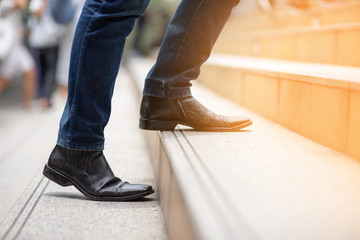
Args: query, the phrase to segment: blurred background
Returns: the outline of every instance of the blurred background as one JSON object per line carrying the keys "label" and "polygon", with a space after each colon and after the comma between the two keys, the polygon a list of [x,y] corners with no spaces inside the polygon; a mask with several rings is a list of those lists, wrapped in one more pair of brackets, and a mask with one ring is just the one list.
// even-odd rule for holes
{"label": "blurred background", "polygon": [[[288,62],[276,63],[283,69],[294,63],[310,64],[324,64],[311,67],[317,72],[337,71],[336,80],[347,81],[355,75],[342,67],[347,67],[356,70],[360,68],[360,0],[243,0],[234,9],[213,50],[213,55],[226,55],[225,59],[232,61],[229,56],[236,57],[240,61],[248,63],[251,68],[261,68],[267,65],[258,61],[264,59]],[[0,0],[0,132],[11,124],[14,114],[19,117],[34,114],[44,114],[56,104],[62,108],[65,103],[67,91],[67,82],[71,45],[77,21],[85,0]],[[145,14],[137,20],[134,30],[128,38],[122,62],[126,64],[131,59],[148,59],[154,61],[168,24],[180,0],[152,0]],[[231,74],[220,68],[216,70],[205,64],[198,82],[232,100],[258,112],[272,120],[277,120],[261,108],[262,102],[257,107],[247,103],[240,89],[242,72]],[[340,137],[344,143],[335,144],[326,140],[329,136],[314,137],[307,131],[280,120],[280,123],[294,131],[331,147],[359,158],[360,154],[358,150],[347,150],[345,136]],[[256,81],[252,80],[254,93],[246,89],[253,103],[256,94],[264,98],[263,83],[256,85]],[[227,84],[228,88],[217,82],[224,77],[228,79],[234,78],[234,86]],[[66,15],[56,15],[58,9],[65,9]],[[266,62],[271,65],[276,62]],[[298,66],[292,65],[296,70]],[[350,81],[356,82],[357,78]],[[348,110],[343,110],[348,114]]]}
{"label": "blurred background", "polygon": [[[336,162],[344,156],[350,157],[347,166],[354,169],[349,187],[334,189],[334,195],[348,196],[342,192],[347,190],[360,198],[356,183],[358,174],[360,153],[360,0],[241,0],[239,5],[234,9],[214,48],[209,60],[203,67],[197,82],[204,88],[250,110],[254,115],[258,114],[287,129],[335,151],[321,166],[336,171]],[[13,205],[46,160],[56,140],[59,120],[66,100],[68,71],[72,39],[84,0],[0,0],[0,186],[0,221]],[[128,71],[141,72],[142,78],[154,62],[168,24],[180,0],[152,0],[144,15],[137,20],[133,31],[127,40],[122,65]],[[254,124],[248,133],[254,133],[255,138],[247,150],[251,160],[259,148],[256,136],[268,133]],[[271,149],[265,148],[258,152],[269,153],[263,160],[276,159]],[[354,211],[354,228],[358,234],[358,211]],[[340,169],[336,174],[347,177],[347,172]],[[338,209],[340,213],[347,202],[346,198]],[[313,166],[311,162],[303,171],[307,173]],[[55,13],[59,9],[65,9],[66,15]],[[309,196],[309,207],[313,202],[313,191]],[[276,145],[281,150],[291,152],[291,146],[286,149]],[[278,198],[283,202],[282,194],[288,192],[285,188]],[[317,160],[319,156],[311,157],[309,162]],[[306,149],[300,155],[307,157]],[[278,138],[268,140],[276,143]],[[337,175],[330,175],[336,181]],[[216,146],[227,145],[222,142]],[[264,197],[259,193],[259,199]]]}
{"label": "blurred background", "polygon": [[[0,221],[9,211],[47,159],[50,152],[56,141],[59,122],[66,100],[67,90],[67,81],[72,40],[78,19],[85,0],[0,0],[0,177],[0,203]],[[124,55],[123,62],[129,57],[152,58],[160,44],[167,25],[179,1],[163,0],[152,0],[144,16],[137,20],[134,30],[128,39]]]}
{"label": "blurred background", "polygon": [[[63,5],[70,3],[72,6],[62,6],[72,15],[65,19],[55,19],[52,15],[51,4],[46,0],[1,0],[0,34],[0,109],[9,108],[17,108],[21,110],[34,111],[50,109],[54,97],[59,96],[65,98],[67,87],[67,77],[70,55],[71,43],[76,25],[84,0],[58,1]],[[148,57],[159,47],[169,21],[179,1],[173,0],[152,0],[144,16],[137,20],[133,33],[128,37],[126,54]]]}
{"label": "blurred background", "polygon": [[[58,94],[65,98],[67,86],[67,76],[72,38],[75,28],[84,0],[63,1],[63,4],[70,1],[72,6],[68,7],[73,16],[63,22],[52,19],[50,7],[47,0],[1,0],[0,74],[0,110],[6,108],[20,108],[30,111],[51,108],[53,96]],[[291,57],[288,45],[282,43],[283,38],[275,39],[275,43],[265,50],[260,44],[261,34],[270,34],[270,30],[294,31],[306,26],[316,28],[320,26],[322,19],[315,16],[318,12],[334,8],[334,4],[348,4],[357,0],[242,0],[240,4],[234,9],[233,14],[218,43],[215,48],[216,52],[264,57],[272,57],[289,60],[295,60]],[[127,42],[123,62],[126,62],[126,58],[136,56],[154,58],[160,45],[168,23],[180,0],[152,0],[144,16],[138,19],[135,27]],[[296,60],[315,62],[320,59],[327,64],[332,60],[325,55],[319,56],[313,56],[303,53],[306,59],[297,58]],[[338,15],[333,23],[343,23],[340,19]],[[346,9],[340,13],[346,15]]]}
{"label": "blurred background", "polygon": [[[273,84],[273,93],[268,85],[274,80],[264,82],[259,76],[266,71],[267,65],[271,69],[277,66],[278,73],[301,72],[315,82],[323,81],[319,74],[334,72],[335,77],[330,77],[329,90],[333,84],[332,80],[355,83],[359,81],[355,73],[360,67],[360,0],[241,0],[239,5],[235,7],[218,40],[211,55],[222,55],[225,62],[218,66],[213,63],[204,65],[198,82],[207,88],[276,122],[300,134],[360,160],[360,151],[356,143],[349,147],[349,143],[358,141],[359,130],[352,126],[349,116],[342,119],[336,116],[347,116],[351,113],[346,104],[339,106],[338,114],[328,112],[319,117],[307,114],[315,103],[309,100],[312,84],[294,88],[294,94],[290,88],[279,96],[279,83]],[[85,0],[0,0],[0,134],[5,142],[8,136],[4,134],[11,125],[15,129],[13,118],[30,120],[40,116],[46,116],[55,105],[60,113],[66,99],[70,53],[74,31]],[[168,24],[180,0],[152,0],[144,15],[136,21],[135,28],[127,39],[122,63],[142,64],[138,59],[145,59],[154,62]],[[285,95],[299,96],[299,99],[307,99],[304,109],[290,110],[286,113],[278,111],[289,108],[290,100],[278,100]],[[320,121],[316,129],[323,128],[317,135],[312,133],[304,119],[330,119],[333,114],[335,119],[325,127]],[[235,62],[252,69],[258,69],[259,74],[245,75],[247,71],[234,66]],[[342,103],[339,99],[315,101],[336,104],[340,104],[356,97],[345,97]],[[272,108],[263,107],[272,101],[276,102]],[[57,15],[58,9],[64,9],[67,14]],[[221,84],[222,79],[227,79],[228,84]],[[331,140],[337,134],[339,141]],[[3,151],[7,153],[6,145],[2,145]],[[276,105],[282,103],[289,105],[284,107]],[[334,96],[327,92],[323,95]],[[337,126],[346,126],[341,130]],[[333,129],[339,129],[335,134]],[[323,112],[324,107],[319,105]],[[296,79],[301,78],[295,74]]]}

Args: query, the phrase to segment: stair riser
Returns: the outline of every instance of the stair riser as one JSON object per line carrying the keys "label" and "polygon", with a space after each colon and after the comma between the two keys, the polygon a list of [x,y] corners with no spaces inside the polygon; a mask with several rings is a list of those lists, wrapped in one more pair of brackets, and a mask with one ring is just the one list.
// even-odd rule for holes
{"label": "stair riser", "polygon": [[281,34],[277,36],[258,38],[239,40],[219,41],[214,50],[216,53],[223,53],[243,55],[270,58],[307,62],[323,63],[328,64],[334,64],[359,67],[360,65],[360,37],[360,29],[352,29],[348,30],[341,30],[318,31],[298,33],[294,32],[286,34]]}
{"label": "stair riser", "polygon": [[[198,80],[218,93],[266,117],[271,120],[280,124],[289,129],[318,142],[323,145],[344,153],[360,161],[360,112],[360,91],[354,84],[342,82],[337,83],[333,81],[325,79],[314,79],[303,77],[287,76],[274,73],[272,74],[258,73],[246,70],[217,66],[208,64],[204,67],[201,75]],[[224,72],[226,72],[226,78],[224,78]]]}
{"label": "stair riser", "polygon": [[235,14],[230,18],[225,27],[222,35],[227,36],[231,36],[234,32],[234,30],[245,35],[249,32],[256,30],[274,30],[298,27],[310,27],[316,25],[322,26],[334,24],[343,24],[360,22],[360,3],[355,1],[347,4],[343,3],[333,5],[331,8],[321,8],[302,11],[298,13],[299,15],[292,16],[291,14],[282,11],[278,11],[275,20],[265,15],[262,11],[247,15],[242,15],[238,16]]}
{"label": "stair riser", "polygon": [[172,240],[180,240],[187,239],[191,240],[196,239],[194,230],[191,224],[189,215],[189,211],[186,206],[182,197],[182,194],[179,188],[178,180],[174,174],[171,165],[170,165],[166,151],[161,141],[160,137],[161,133],[157,131],[146,131],[146,135],[148,142],[154,169],[154,173],[159,194],[163,214],[169,237]]}

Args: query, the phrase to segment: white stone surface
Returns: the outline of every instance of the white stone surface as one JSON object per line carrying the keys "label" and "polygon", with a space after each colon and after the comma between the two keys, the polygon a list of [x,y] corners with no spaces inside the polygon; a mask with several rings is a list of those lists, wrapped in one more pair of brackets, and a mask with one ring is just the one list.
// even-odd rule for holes
{"label": "white stone surface", "polygon": [[22,110],[20,106],[16,106],[0,109],[0,186],[0,222],[24,191],[35,175],[47,160],[50,152],[54,146],[56,139],[59,121],[64,104],[64,100],[57,98],[52,109],[45,111],[35,111],[27,112]]}
{"label": "white stone surface", "polygon": [[186,130],[182,132],[198,158],[193,160],[201,162],[208,173],[208,179],[214,184],[213,188],[224,195],[223,203],[232,209],[235,218],[240,216],[261,239],[360,239],[360,165],[357,161],[314,142],[222,99],[200,88],[194,88],[194,94],[200,100],[217,112],[225,114],[244,114],[250,116],[254,122],[252,126],[240,132],[226,133],[218,133],[198,132]]}
{"label": "white stone surface", "polygon": [[206,63],[209,64],[237,68],[259,71],[263,71],[276,73],[283,74],[289,74],[301,76],[306,76],[320,78],[343,81],[351,82],[356,83],[360,83],[360,68],[356,67],[341,66],[337,65],[324,64],[310,63],[290,61],[271,59],[251,57],[238,56],[234,55],[222,54],[213,54]]}
{"label": "white stone surface", "polygon": [[[207,107],[218,113],[226,115],[249,115],[255,124],[239,132],[204,132],[194,131],[186,127],[180,127],[174,132],[162,132],[161,134],[172,169],[177,177],[184,198],[201,239],[220,239],[221,227],[225,235],[232,231],[236,239],[247,239],[294,240],[298,239],[355,240],[360,239],[360,164],[352,159],[292,132],[222,98],[195,84],[192,90],[194,96]],[[152,63],[142,59],[135,59],[129,67],[137,73],[140,84]],[[317,73],[323,76],[329,74],[335,79],[338,73],[329,73],[320,69]],[[348,80],[358,82],[358,75],[349,76]],[[217,221],[219,226],[213,225]]]}
{"label": "white stone surface", "polygon": [[[17,178],[24,182],[28,181],[29,186],[0,225],[0,239],[6,234],[6,239],[22,239],[26,240],[33,239],[39,240],[46,239],[148,239],[160,240],[168,239],[159,202],[157,192],[141,200],[132,202],[107,202],[89,201],[73,187],[62,187],[42,177],[39,171],[35,176],[33,181],[21,179],[20,175]],[[104,153],[115,174],[125,181],[155,185],[149,153],[142,131],[138,129],[138,100],[133,86],[125,72],[120,72],[114,93],[112,113],[109,125],[106,129],[106,144]],[[53,148],[56,139],[53,135],[43,132],[33,134],[39,142],[45,135],[45,140],[50,142]],[[46,161],[51,149],[42,150],[40,145],[36,150],[41,152],[41,169]],[[26,142],[23,147],[30,156],[35,155],[30,147],[36,147],[36,142]],[[2,179],[2,184],[12,184],[8,179]],[[16,160],[18,155],[13,153],[9,156]],[[10,166],[15,169],[19,165]],[[35,187],[40,183],[39,188]]]}

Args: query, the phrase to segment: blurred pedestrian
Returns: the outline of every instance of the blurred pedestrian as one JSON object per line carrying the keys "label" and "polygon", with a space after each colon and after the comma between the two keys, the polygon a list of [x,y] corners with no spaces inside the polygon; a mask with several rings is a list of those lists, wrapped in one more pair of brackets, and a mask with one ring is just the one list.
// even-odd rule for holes
{"label": "blurred pedestrian", "polygon": [[0,3],[0,54],[0,94],[4,91],[11,81],[20,74],[24,78],[23,85],[23,106],[26,108],[30,108],[32,103],[34,92],[34,73],[35,75],[34,66],[34,62],[30,54],[23,43],[23,36],[24,32],[23,28],[22,15],[23,11],[28,7],[28,0],[2,0]]}
{"label": "blurred pedestrian", "polygon": [[[77,22],[80,16],[81,10],[86,0],[70,0],[66,1],[62,0],[56,0],[63,4],[67,3],[72,5],[68,8],[72,8],[74,16],[67,21],[61,23],[64,28],[64,33],[61,37],[59,43],[59,52],[57,65],[56,72],[56,78],[60,91],[66,96],[67,92],[68,80],[69,67],[70,63],[70,58],[71,48]],[[68,9],[65,11],[69,11]],[[49,0],[52,1],[54,0]]]}
{"label": "blurred pedestrian", "polygon": [[[132,184],[122,181],[114,175],[103,154],[104,142],[104,129],[109,119],[111,110],[111,100],[126,38],[133,28],[135,19],[143,14],[150,0],[87,0],[78,23],[73,43],[70,66],[68,99],[61,120],[57,143],[49,158],[43,172],[46,177],[63,186],[73,185],[88,198],[95,200],[131,200],[147,196],[154,191],[151,186],[139,184]],[[174,130],[177,124],[184,124],[199,130],[214,131],[226,131],[237,130],[248,126],[252,123],[248,117],[227,117],[215,114],[203,106],[192,97],[190,89],[190,81],[196,79],[200,71],[200,67],[208,57],[213,46],[233,7],[237,5],[240,0],[182,0],[174,16],[170,22],[155,65],[147,76],[140,113],[140,128],[151,130]]]}
{"label": "blurred pedestrian", "polygon": [[30,30],[29,43],[33,51],[35,59],[36,57],[38,84],[39,84],[38,93],[41,103],[44,108],[49,108],[51,104],[52,95],[56,89],[56,81],[55,77],[59,47],[59,41],[64,32],[64,27],[55,22],[51,14],[50,8],[47,0],[31,0],[29,8],[32,15],[29,21]]}

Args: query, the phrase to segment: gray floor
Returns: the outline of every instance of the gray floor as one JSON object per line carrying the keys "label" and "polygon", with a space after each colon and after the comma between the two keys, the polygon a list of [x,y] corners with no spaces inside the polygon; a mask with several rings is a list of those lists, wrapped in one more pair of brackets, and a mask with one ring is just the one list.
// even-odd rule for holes
{"label": "gray floor", "polygon": [[[0,217],[2,221],[0,227],[0,237],[6,239],[168,239],[159,202],[157,192],[140,201],[132,202],[102,202],[88,201],[73,187],[63,188],[42,177],[41,170],[47,158],[55,143],[59,119],[61,114],[64,103],[63,99],[57,98],[53,108],[48,111],[40,111],[24,112],[18,103],[12,106],[2,105],[0,111],[0,185]],[[138,96],[125,72],[120,72],[113,99],[113,110],[109,125],[106,130],[106,139],[105,154],[115,174],[124,180],[134,183],[154,184],[153,172],[146,143],[143,134],[138,128]]]}
{"label": "gray floor", "polygon": [[[174,235],[171,231],[171,215],[176,211],[172,209],[173,202],[166,204],[166,197],[172,194],[164,194],[169,187],[169,182],[177,180],[181,195],[200,239],[236,239],[311,240],[360,240],[360,163],[340,153],[316,143],[229,101],[217,95],[195,82],[191,92],[201,103],[218,113],[226,115],[249,115],[255,124],[238,132],[208,132],[194,131],[181,125],[175,132],[161,131],[161,144],[165,149],[160,151],[157,156],[167,155],[167,160],[159,156],[158,164],[154,164],[161,176],[159,186],[164,204],[164,212],[169,222],[169,235]],[[152,63],[150,60],[134,58],[129,66],[132,74],[138,81],[139,89],[143,84],[143,80]],[[159,151],[154,147],[154,152]]]}

